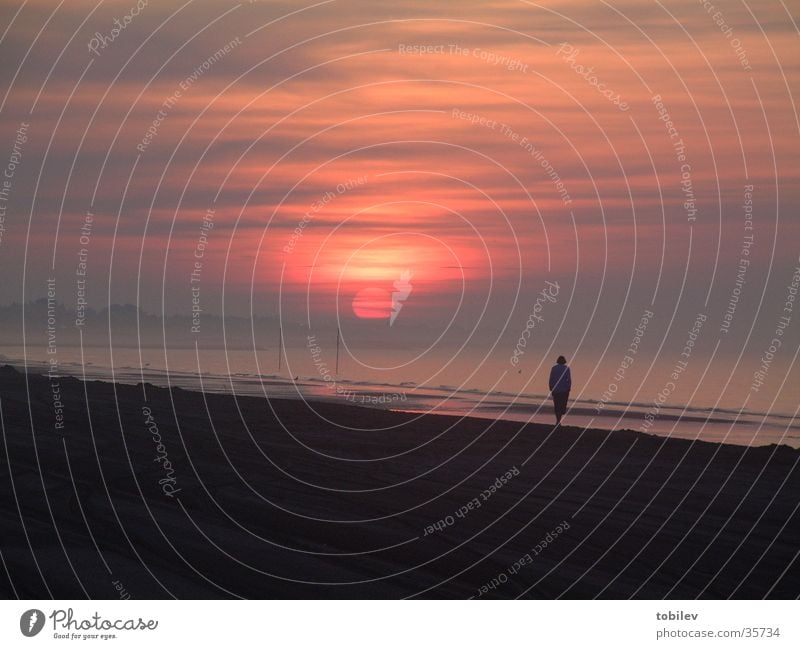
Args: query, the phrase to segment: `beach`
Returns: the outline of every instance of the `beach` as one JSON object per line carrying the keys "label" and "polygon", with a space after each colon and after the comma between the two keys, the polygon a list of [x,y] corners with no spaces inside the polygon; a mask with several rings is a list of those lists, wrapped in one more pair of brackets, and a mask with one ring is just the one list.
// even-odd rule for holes
{"label": "beach", "polygon": [[609,431],[562,426],[399,412],[340,403],[258,398],[31,374],[0,367],[4,485],[0,509],[3,533],[0,587],[5,598],[447,598],[612,598],[796,598],[800,593],[798,506],[800,502],[800,451],[785,445],[743,446],[662,437],[628,430]]}

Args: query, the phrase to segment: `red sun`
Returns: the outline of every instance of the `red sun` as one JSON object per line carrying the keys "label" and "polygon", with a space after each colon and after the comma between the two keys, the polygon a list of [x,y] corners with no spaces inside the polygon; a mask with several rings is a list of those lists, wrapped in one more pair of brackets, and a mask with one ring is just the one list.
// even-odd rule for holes
{"label": "red sun", "polygon": [[358,291],[353,300],[352,304],[353,312],[357,317],[365,319],[388,319],[391,314],[391,295],[389,291],[378,288],[365,288]]}

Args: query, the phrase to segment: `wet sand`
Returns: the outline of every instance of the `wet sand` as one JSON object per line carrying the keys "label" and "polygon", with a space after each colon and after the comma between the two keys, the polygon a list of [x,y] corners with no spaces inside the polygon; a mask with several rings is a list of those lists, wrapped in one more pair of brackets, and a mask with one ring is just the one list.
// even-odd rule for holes
{"label": "wet sand", "polygon": [[659,437],[630,431],[610,431],[392,412],[339,404],[264,399],[92,381],[21,374],[7,366],[0,369],[2,420],[0,590],[5,597],[40,598],[193,598],[516,598],[728,598],[796,598],[800,593],[800,468],[800,451],[784,446],[747,447]]}

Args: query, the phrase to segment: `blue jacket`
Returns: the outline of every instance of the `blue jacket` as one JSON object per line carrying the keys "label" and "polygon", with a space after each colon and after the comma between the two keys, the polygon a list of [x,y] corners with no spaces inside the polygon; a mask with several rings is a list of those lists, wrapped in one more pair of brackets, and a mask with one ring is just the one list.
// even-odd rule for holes
{"label": "blue jacket", "polygon": [[569,367],[565,364],[555,364],[551,370],[549,380],[549,387],[551,392],[560,393],[569,392],[571,389],[571,375]]}

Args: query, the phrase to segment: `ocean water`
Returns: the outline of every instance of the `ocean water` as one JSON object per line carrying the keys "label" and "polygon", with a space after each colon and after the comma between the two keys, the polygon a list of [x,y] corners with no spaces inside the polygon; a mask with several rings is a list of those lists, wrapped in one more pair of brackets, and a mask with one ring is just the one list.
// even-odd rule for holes
{"label": "ocean water", "polygon": [[[520,422],[552,423],[554,419],[546,385],[550,361],[513,368],[505,358],[480,359],[452,352],[425,353],[424,358],[408,362],[409,350],[341,349],[337,374],[335,351],[316,345],[286,347],[278,365],[278,350],[129,348],[125,347],[58,347],[58,373],[88,379],[113,380],[126,383],[148,382],[158,385],[240,395],[323,401],[413,412],[502,419]],[[712,365],[700,358],[676,380],[672,381],[673,363],[639,363],[619,375],[617,361],[583,359],[572,363],[573,389],[565,424],[613,430],[630,429],[657,435],[745,445],[784,444],[800,448],[800,420],[798,416],[798,381],[794,366],[773,365],[769,380],[755,392],[752,388],[753,359],[743,361],[740,372],[718,362]],[[44,373],[52,356],[43,349],[0,345],[0,361]]]}

